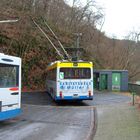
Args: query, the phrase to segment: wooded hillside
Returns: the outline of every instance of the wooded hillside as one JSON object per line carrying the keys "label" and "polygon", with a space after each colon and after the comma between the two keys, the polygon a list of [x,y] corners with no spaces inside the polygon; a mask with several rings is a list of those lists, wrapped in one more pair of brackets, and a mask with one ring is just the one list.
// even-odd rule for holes
{"label": "wooded hillside", "polygon": [[[72,47],[75,45],[76,37],[74,33],[82,33],[80,40],[80,47],[84,47],[84,53],[81,59],[86,60],[93,61],[96,69],[129,69],[129,76],[130,80],[136,80],[140,79],[140,55],[139,33],[132,33],[124,40],[118,40],[114,38],[109,38],[105,36],[105,33],[101,32],[102,27],[104,22],[102,9],[92,0],[88,2],[86,6],[82,7],[80,6],[76,6],[76,0],[74,0],[73,6],[71,7],[66,4],[64,0],[0,0],[0,20],[11,19],[19,18],[19,21],[15,23],[10,23],[0,24],[0,53],[4,52],[2,53],[18,56],[22,58],[22,70],[23,74],[22,77],[23,87],[30,89],[35,89],[39,90],[45,88],[45,82],[46,68],[49,63],[60,58],[50,44],[38,29],[33,22],[31,18],[33,18],[45,31],[50,37],[54,44],[57,46],[58,44],[54,37],[52,35],[47,29],[44,22],[45,20],[54,31],[59,38],[62,43],[65,47]],[[100,26],[100,29],[96,29],[97,25]]]}

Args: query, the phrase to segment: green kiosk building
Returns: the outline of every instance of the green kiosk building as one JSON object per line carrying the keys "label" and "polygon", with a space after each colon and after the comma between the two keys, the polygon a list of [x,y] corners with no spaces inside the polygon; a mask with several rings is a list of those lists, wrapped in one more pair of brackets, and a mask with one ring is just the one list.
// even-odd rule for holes
{"label": "green kiosk building", "polygon": [[98,90],[102,90],[115,91],[128,91],[128,70],[94,70],[94,88]]}

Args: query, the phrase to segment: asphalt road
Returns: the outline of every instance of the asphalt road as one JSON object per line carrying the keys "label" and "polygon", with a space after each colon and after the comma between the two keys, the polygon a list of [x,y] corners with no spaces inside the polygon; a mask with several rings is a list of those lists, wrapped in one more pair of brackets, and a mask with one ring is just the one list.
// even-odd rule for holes
{"label": "asphalt road", "polygon": [[55,103],[49,95],[43,92],[38,92],[40,93],[23,93],[22,96],[22,107],[23,113],[18,117],[7,121],[1,122],[0,123],[0,140],[89,140],[94,137],[93,136],[93,130],[97,127],[95,126],[96,106],[98,109],[98,106],[108,104],[120,104],[124,102],[128,102],[130,99],[130,97],[124,96],[119,94],[105,93],[99,93],[99,92],[94,95],[94,100],[89,101],[77,102],[63,102],[59,104]]}
{"label": "asphalt road", "polygon": [[25,104],[40,105],[47,106],[45,105],[52,106],[95,106],[102,105],[115,104],[122,103],[130,101],[130,97],[120,94],[116,93],[106,92],[101,92],[95,91],[94,98],[93,100],[85,100],[81,102],[77,102],[76,100],[76,102],[64,101],[60,103],[59,104],[54,102],[53,100],[47,93],[43,92],[27,93],[23,93],[22,96],[22,103]]}
{"label": "asphalt road", "polygon": [[3,122],[0,126],[0,140],[79,140],[77,139],[83,140],[87,139],[90,134],[91,124],[93,124],[94,118],[94,108],[92,107],[63,107],[49,106],[23,105],[23,114],[19,117],[15,119]]}

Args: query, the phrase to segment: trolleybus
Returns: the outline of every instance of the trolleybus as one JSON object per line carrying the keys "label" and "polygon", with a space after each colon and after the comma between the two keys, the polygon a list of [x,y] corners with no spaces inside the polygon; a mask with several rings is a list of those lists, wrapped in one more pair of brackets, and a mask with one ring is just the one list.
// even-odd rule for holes
{"label": "trolleybus", "polygon": [[47,68],[47,79],[46,81],[47,91],[52,97],[55,101],[66,100],[92,100],[93,98],[93,66],[92,62],[87,62],[81,61],[77,62],[63,61],[57,61],[55,62],[50,64]]}
{"label": "trolleybus", "polygon": [[20,58],[7,55],[3,54],[0,53],[0,121],[8,119],[15,117],[21,113],[21,60]]}

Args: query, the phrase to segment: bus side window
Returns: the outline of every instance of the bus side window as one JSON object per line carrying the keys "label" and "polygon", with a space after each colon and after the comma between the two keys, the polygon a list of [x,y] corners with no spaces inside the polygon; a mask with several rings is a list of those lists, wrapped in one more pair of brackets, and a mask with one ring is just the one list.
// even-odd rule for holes
{"label": "bus side window", "polygon": [[47,72],[47,80],[51,80],[56,81],[56,69],[53,69]]}

